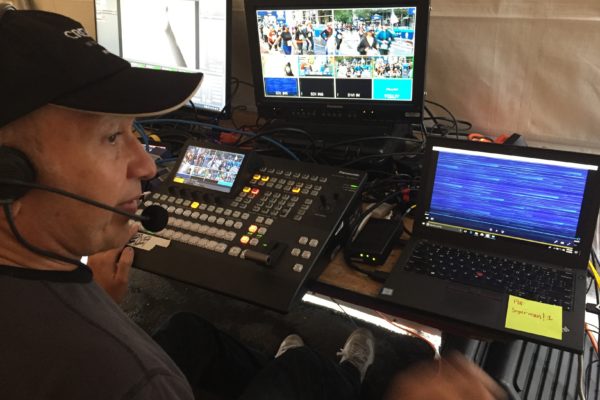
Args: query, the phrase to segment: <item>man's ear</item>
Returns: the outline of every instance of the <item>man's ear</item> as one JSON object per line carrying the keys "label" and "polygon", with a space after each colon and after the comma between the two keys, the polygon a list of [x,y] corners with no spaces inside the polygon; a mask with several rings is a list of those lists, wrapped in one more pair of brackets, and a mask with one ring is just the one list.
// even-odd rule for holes
{"label": "man's ear", "polygon": [[[20,213],[20,211],[22,207],[22,202],[19,200],[15,200],[11,202],[8,206],[11,210],[13,219],[16,219]],[[6,221],[6,215],[2,206],[2,210],[0,210],[0,221]]]}

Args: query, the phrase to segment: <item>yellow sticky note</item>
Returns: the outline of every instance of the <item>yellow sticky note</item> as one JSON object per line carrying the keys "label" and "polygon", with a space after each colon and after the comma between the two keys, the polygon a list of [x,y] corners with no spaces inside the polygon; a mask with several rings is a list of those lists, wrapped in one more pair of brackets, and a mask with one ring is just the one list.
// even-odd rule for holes
{"label": "yellow sticky note", "polygon": [[543,303],[509,295],[505,327],[516,330],[533,334],[552,338],[562,340],[562,307]]}

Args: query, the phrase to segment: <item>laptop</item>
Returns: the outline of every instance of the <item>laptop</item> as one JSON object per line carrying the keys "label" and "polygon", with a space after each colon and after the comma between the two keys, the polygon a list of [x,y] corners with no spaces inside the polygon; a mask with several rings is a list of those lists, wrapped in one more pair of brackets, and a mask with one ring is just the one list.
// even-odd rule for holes
{"label": "laptop", "polygon": [[441,138],[430,139],[425,152],[419,197],[414,217],[413,233],[379,295],[381,299],[422,312],[426,315],[440,316],[495,332],[579,353],[583,352],[586,284],[586,269],[596,227],[600,198],[600,156],[596,155]]}

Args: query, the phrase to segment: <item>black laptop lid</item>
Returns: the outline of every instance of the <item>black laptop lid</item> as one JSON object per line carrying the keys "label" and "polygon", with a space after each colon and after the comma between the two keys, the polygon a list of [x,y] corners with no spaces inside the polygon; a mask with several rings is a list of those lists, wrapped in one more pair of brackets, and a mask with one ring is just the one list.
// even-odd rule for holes
{"label": "black laptop lid", "polygon": [[595,229],[600,199],[600,156],[553,150],[444,139],[431,139],[427,145],[420,197],[415,217],[415,235],[493,253],[506,254],[532,261],[550,263],[567,267],[585,269]]}

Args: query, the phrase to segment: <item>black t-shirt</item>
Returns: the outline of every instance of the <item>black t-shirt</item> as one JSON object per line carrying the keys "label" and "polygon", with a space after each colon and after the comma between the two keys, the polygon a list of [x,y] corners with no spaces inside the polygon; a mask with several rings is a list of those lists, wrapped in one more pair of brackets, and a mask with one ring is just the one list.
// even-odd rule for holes
{"label": "black t-shirt", "polygon": [[141,329],[135,325],[92,279],[92,272],[85,266],[69,272],[44,271],[4,266],[0,266],[0,390],[3,399],[99,399],[193,399],[192,390],[180,370],[161,348]]}

